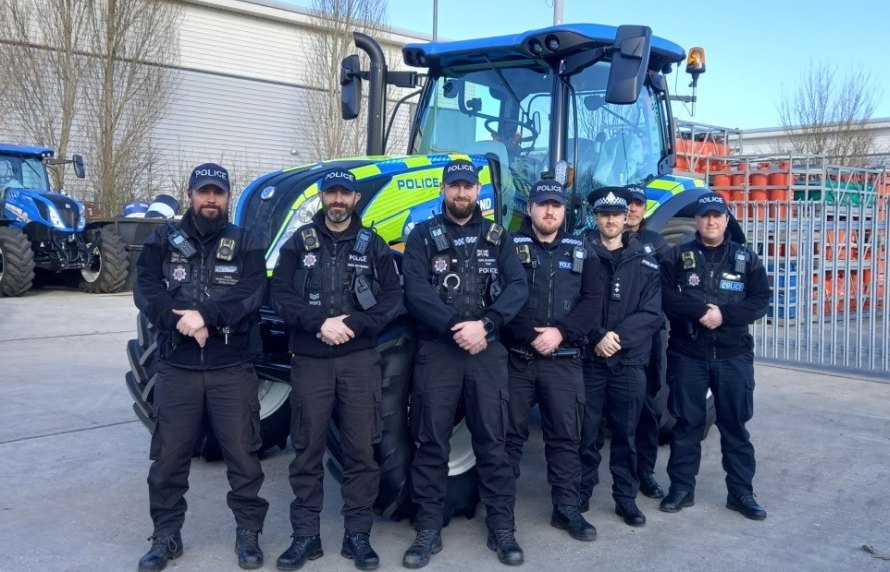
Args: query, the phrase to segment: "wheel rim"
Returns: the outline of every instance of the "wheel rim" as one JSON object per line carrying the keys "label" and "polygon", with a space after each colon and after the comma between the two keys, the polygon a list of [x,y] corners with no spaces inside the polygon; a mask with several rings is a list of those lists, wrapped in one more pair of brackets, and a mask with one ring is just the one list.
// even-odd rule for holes
{"label": "wheel rim", "polygon": [[453,476],[462,474],[472,469],[475,465],[475,458],[472,447],[471,435],[464,419],[454,426],[450,443],[450,452],[448,466],[448,475]]}
{"label": "wheel rim", "polygon": [[81,276],[85,282],[92,283],[98,279],[101,272],[101,257],[99,245],[92,242],[87,249],[87,259],[84,268],[81,269]]}
{"label": "wheel rim", "polygon": [[258,396],[260,404],[260,418],[264,419],[274,413],[288,401],[291,390],[290,385],[276,382],[265,379],[259,379]]}

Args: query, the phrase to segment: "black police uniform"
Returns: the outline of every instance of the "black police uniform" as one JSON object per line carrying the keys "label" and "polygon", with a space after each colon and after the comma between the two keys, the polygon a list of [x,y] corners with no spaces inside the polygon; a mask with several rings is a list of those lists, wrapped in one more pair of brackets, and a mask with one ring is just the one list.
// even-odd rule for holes
{"label": "black police uniform", "polygon": [[[155,230],[145,242],[138,261],[134,298],[136,305],[158,329],[158,377],[154,390],[154,425],[150,457],[153,461],[148,476],[150,509],[157,537],[174,534],[182,527],[187,506],[184,495],[188,488],[190,462],[205,414],[218,441],[227,469],[231,490],[226,498],[240,528],[261,531],[269,503],[258,496],[264,477],[257,454],[262,446],[259,424],[258,380],[249,359],[249,332],[258,315],[266,284],[263,246],[247,231],[227,222],[205,233],[198,232],[191,210],[177,223],[168,223]],[[201,314],[211,335],[202,349],[193,337],[181,336],[175,328],[179,319],[173,309],[197,309]]]}
{"label": "black police uniform", "polygon": [[[290,482],[295,497],[290,506],[290,518],[295,536],[315,536],[319,534],[323,495],[323,460],[326,434],[336,406],[344,461],[342,486],[344,525],[348,531],[370,532],[373,520],[372,507],[379,489],[379,469],[372,446],[381,438],[381,358],[376,349],[378,334],[402,309],[400,282],[390,249],[376,233],[362,226],[360,217],[354,213],[347,229],[341,233],[332,232],[325,224],[325,214],[322,210],[314,216],[312,223],[301,228],[283,245],[271,283],[271,303],[290,329],[290,349],[293,354],[291,374],[291,435],[296,456],[290,465]],[[316,337],[326,318],[348,314],[343,323],[355,333],[354,339],[331,347]]]}
{"label": "black police uniform", "polygon": [[[662,386],[662,375],[665,370],[666,328],[663,320],[663,326],[652,338],[652,345],[649,362],[644,369],[647,383],[647,392],[638,422],[635,440],[637,452],[637,476],[654,472],[659,442],[659,421],[655,402],[655,398]],[[643,245],[643,250],[660,264],[665,256],[670,250],[670,246],[660,233],[645,228],[644,221],[635,236]]]}
{"label": "black police uniform", "polygon": [[[526,217],[514,239],[519,258],[525,269],[529,287],[529,300],[522,310],[501,332],[503,340],[509,351],[510,424],[507,432],[506,449],[517,477],[523,447],[528,438],[529,417],[532,406],[537,402],[541,412],[547,464],[547,476],[553,504],[577,507],[580,503],[581,464],[579,454],[585,397],[581,353],[591,331],[598,329],[602,302],[602,284],[599,277],[599,259],[585,248],[582,237],[559,231],[552,243],[541,243],[533,230],[530,217]],[[530,345],[538,335],[534,327],[558,327],[563,337],[562,344],[552,356],[541,356]]]}
{"label": "black police uniform", "polygon": [[[665,259],[662,273],[664,310],[670,322],[667,380],[670,390],[669,410],[677,419],[671,442],[671,454],[667,469],[671,482],[671,490],[693,492],[699,467],[706,419],[706,396],[708,388],[713,392],[727,487],[731,496],[752,495],[752,482],[755,471],[754,450],[744,424],[753,416],[753,338],[749,332],[749,325],[766,314],[770,299],[770,289],[765,269],[755,253],[745,246],[731,241],[728,234],[719,247],[706,247],[699,238],[675,247]],[[701,326],[699,320],[707,311],[707,303],[718,305],[723,317],[723,324],[713,331]]]}
{"label": "black police uniform", "polygon": [[[587,234],[589,247],[599,256],[604,299],[601,323],[598,331],[593,333],[584,365],[585,387],[587,393],[581,452],[582,470],[581,494],[582,502],[589,498],[598,480],[598,469],[601,459],[600,449],[603,444],[599,437],[603,416],[611,433],[610,468],[613,479],[613,498],[617,501],[635,499],[639,484],[636,472],[635,432],[646,391],[644,368],[649,361],[652,336],[663,324],[658,263],[644,252],[641,242],[629,232],[622,233],[622,248],[610,252],[602,244],[597,230]],[[608,331],[615,331],[619,336],[622,349],[609,358],[597,356],[593,349]]]}
{"label": "black police uniform", "polygon": [[[416,225],[408,237],[403,262],[406,303],[418,323],[419,344],[415,364],[411,402],[411,429],[417,447],[411,469],[412,495],[418,509],[415,519],[415,529],[442,529],[451,435],[459,402],[463,401],[480,479],[480,496],[487,509],[487,527],[493,530],[514,529],[515,478],[504,444],[508,413],[507,350],[497,339],[498,330],[519,312],[528,297],[525,273],[516,254],[512,236],[501,227],[484,219],[478,206],[467,223],[459,226],[443,214]],[[491,331],[486,349],[472,356],[454,342],[451,328],[460,321],[487,319]]]}

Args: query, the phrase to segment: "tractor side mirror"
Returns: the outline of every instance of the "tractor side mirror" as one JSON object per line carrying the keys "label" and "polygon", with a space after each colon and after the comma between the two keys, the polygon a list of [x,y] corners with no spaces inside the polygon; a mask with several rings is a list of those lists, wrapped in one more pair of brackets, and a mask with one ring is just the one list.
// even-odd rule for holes
{"label": "tractor side mirror", "polygon": [[74,154],[72,157],[73,168],[76,177],[80,179],[85,179],[85,166],[84,161],[82,156],[78,154]]}
{"label": "tractor side mirror", "polygon": [[341,112],[343,120],[349,120],[356,119],[359,115],[361,104],[361,95],[362,91],[361,78],[361,66],[359,57],[356,53],[345,58],[341,61],[340,74],[341,96]]}
{"label": "tractor side mirror", "polygon": [[648,68],[652,34],[651,27],[626,25],[618,27],[612,58],[612,62],[605,97],[606,102],[612,104],[632,104],[636,101],[643,87]]}

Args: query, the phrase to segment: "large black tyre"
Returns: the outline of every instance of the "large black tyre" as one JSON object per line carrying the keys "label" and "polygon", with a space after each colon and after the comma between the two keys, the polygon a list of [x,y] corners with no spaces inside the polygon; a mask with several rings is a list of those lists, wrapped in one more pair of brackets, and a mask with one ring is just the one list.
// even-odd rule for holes
{"label": "large black tyre", "polygon": [[[415,510],[409,495],[409,470],[415,446],[411,438],[408,421],[410,384],[414,358],[415,339],[407,325],[394,325],[399,334],[383,342],[377,348],[381,355],[383,386],[381,406],[383,429],[381,442],[375,447],[375,456],[381,469],[380,486],[374,509],[385,518],[396,520],[413,517]],[[473,518],[479,501],[478,479],[468,431],[464,423],[460,421],[455,428],[451,443],[452,447],[443,516],[446,526],[453,516],[460,515]],[[329,456],[327,465],[330,473],[341,483],[343,457],[336,422],[327,433],[327,445]]]}
{"label": "large black tyre", "polygon": [[[127,341],[127,354],[131,370],[125,374],[126,385],[134,401],[133,408],[137,416],[148,429],[152,427],[153,390],[157,379],[155,330],[141,311],[137,317],[137,338]],[[285,446],[289,430],[290,409],[288,396],[290,391],[288,380],[289,372],[277,373],[274,368],[256,367],[259,380],[260,419],[264,450]],[[211,461],[220,459],[221,455],[218,444],[206,424],[202,437],[196,442],[195,455],[200,455],[206,460]]]}
{"label": "large black tyre", "polygon": [[660,233],[669,244],[673,246],[694,238],[697,228],[696,219],[683,217],[674,217],[666,222]]}
{"label": "large black tyre", "polygon": [[27,236],[19,230],[11,227],[0,227],[0,296],[18,296],[31,288],[34,277],[34,264],[33,253],[30,242]]}
{"label": "large black tyre", "polygon": [[128,274],[129,262],[125,243],[119,235],[109,228],[90,229],[85,233],[86,249],[86,258],[85,265],[81,272],[80,290],[91,293],[110,293],[122,290],[126,284]]}

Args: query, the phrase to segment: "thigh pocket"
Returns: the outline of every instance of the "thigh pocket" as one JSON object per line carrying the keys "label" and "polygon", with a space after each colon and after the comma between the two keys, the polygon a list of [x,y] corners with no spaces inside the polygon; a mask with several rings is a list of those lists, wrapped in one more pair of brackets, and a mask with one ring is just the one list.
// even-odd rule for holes
{"label": "thigh pocket", "polygon": [[742,412],[743,417],[742,421],[745,422],[749,421],[753,417],[754,409],[753,397],[755,382],[752,374],[745,382],[744,409]]}
{"label": "thigh pocket", "polygon": [[586,393],[582,391],[582,392],[576,394],[575,413],[575,421],[574,426],[575,432],[573,436],[580,443],[582,433],[582,429],[585,412],[586,400]]}
{"label": "thigh pocket", "polygon": [[506,440],[507,427],[509,423],[509,387],[500,389],[499,394],[500,418],[499,422],[498,435],[499,439]]}
{"label": "thigh pocket", "polygon": [[421,442],[425,432],[423,430],[424,416],[424,395],[420,392],[415,392],[410,395],[409,412],[409,423],[412,439],[415,443]]}
{"label": "thigh pocket", "polygon": [[260,405],[258,399],[256,399],[250,403],[249,410],[250,419],[249,420],[250,433],[249,438],[249,452],[257,452],[262,450],[263,446],[263,441],[260,417]]}
{"label": "thigh pocket", "polygon": [[161,453],[161,439],[158,420],[159,418],[159,411],[160,409],[158,405],[154,405],[150,416],[151,422],[151,438],[149,460],[159,460]]}
{"label": "thigh pocket", "polygon": [[306,449],[306,431],[303,430],[303,419],[302,402],[296,391],[292,390],[290,394],[291,415],[290,424],[290,431],[293,447],[298,450]]}
{"label": "thigh pocket", "polygon": [[378,444],[382,439],[383,427],[383,423],[382,419],[383,415],[382,408],[382,388],[378,385],[374,387],[373,394],[373,403],[374,411],[372,442],[374,444]]}

